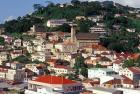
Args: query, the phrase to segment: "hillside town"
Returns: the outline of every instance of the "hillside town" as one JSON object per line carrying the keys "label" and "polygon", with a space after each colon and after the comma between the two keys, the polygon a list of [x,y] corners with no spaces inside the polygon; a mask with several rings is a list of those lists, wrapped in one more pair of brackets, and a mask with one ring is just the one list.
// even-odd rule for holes
{"label": "hillside town", "polygon": [[[129,47],[134,44],[137,40],[133,41],[133,39],[140,39],[137,28],[123,28],[123,30],[131,35],[136,34],[135,38],[123,40],[121,46],[126,46],[127,42],[132,40],[133,43],[128,46],[128,50],[122,51],[117,45],[108,47],[104,45],[102,38],[103,39],[110,35],[114,36],[111,31],[118,33],[122,30],[121,28],[121,24],[113,24],[111,29],[106,27],[104,20],[106,13],[101,14],[96,14],[89,16],[77,15],[73,20],[69,20],[65,18],[61,19],[47,19],[46,25],[48,28],[54,28],[65,25],[69,25],[69,32],[60,31],[53,29],[49,32],[43,25],[37,24],[33,24],[27,32],[23,32],[19,35],[23,37],[14,36],[6,33],[6,28],[2,27],[0,29],[0,94],[140,94],[140,47],[139,42],[135,47],[134,51],[128,51],[131,50]],[[89,28],[88,32],[79,32],[79,25],[75,22],[80,20],[89,20],[95,24]],[[114,18],[124,17],[129,18],[128,14],[134,16],[138,19],[140,18],[140,12],[139,8],[134,10],[129,10],[129,14],[118,13],[113,15]],[[60,4],[59,7],[62,8],[68,6],[74,6],[71,4],[66,5]],[[113,3],[116,7],[115,3]]]}

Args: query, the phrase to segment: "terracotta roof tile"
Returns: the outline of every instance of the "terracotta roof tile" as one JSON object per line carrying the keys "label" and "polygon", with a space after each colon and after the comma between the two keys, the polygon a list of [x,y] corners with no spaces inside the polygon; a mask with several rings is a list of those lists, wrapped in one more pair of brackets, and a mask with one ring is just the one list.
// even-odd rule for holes
{"label": "terracotta roof tile", "polygon": [[49,84],[72,84],[77,83],[77,82],[67,79],[63,78],[65,77],[52,76],[46,75],[44,76],[40,76],[34,80],[32,81],[35,81]]}
{"label": "terracotta roof tile", "polygon": [[140,68],[136,67],[131,67],[127,69],[131,70],[130,71],[136,74],[140,74]]}
{"label": "terracotta roof tile", "polygon": [[123,75],[122,74],[123,80],[123,84],[133,84],[134,82],[134,81],[127,77]]}

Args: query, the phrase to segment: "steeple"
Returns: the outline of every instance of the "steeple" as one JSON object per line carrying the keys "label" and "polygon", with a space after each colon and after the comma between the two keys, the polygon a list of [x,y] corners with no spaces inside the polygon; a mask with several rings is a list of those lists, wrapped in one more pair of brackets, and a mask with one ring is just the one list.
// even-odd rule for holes
{"label": "steeple", "polygon": [[76,31],[76,26],[78,25],[74,24],[69,25],[71,26],[71,43],[74,43],[76,39],[76,35],[75,37]]}

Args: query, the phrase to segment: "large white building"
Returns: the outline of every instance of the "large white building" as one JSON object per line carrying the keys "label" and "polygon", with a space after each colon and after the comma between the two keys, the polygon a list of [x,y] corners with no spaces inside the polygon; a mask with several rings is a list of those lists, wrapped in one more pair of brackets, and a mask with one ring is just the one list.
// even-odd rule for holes
{"label": "large white building", "polygon": [[79,84],[78,82],[63,78],[63,77],[52,76],[44,75],[45,76],[40,76],[33,80],[28,82],[28,88],[29,89],[25,90],[25,94],[77,94],[82,90],[82,86],[80,82]]}
{"label": "large white building", "polygon": [[103,35],[107,34],[106,33],[106,31],[104,27],[101,27],[97,26],[95,27],[91,27],[90,30],[91,33],[95,33]]}
{"label": "large white building", "polygon": [[72,24],[72,22],[69,22],[65,19],[55,19],[53,20],[48,20],[47,22],[47,26],[50,27],[55,27],[65,24]]}
{"label": "large white building", "polygon": [[90,68],[92,69],[88,69],[88,78],[99,78],[101,76],[108,76],[115,75],[115,72],[113,70],[105,68]]}

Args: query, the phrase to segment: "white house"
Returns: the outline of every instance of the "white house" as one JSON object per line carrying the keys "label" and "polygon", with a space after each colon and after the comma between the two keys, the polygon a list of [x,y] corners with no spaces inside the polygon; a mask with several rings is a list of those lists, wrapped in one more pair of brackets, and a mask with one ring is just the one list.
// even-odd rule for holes
{"label": "white house", "polygon": [[25,67],[26,68],[30,70],[36,74],[38,75],[43,74],[44,74],[44,68],[41,66],[37,66],[37,64],[26,64]]}
{"label": "white house", "polygon": [[76,44],[72,43],[59,43],[55,45],[55,49],[59,49],[61,53],[62,52],[67,52],[72,53],[77,52],[77,49]]}
{"label": "white house", "polygon": [[62,25],[66,23],[67,24],[71,24],[73,22],[69,22],[65,19],[54,19],[52,20],[48,20],[47,22],[47,26],[50,27],[56,27]]}
{"label": "white house", "polygon": [[73,73],[76,71],[73,69],[69,67],[71,66],[67,66],[55,65],[54,67],[50,67],[49,69],[50,71],[53,70],[54,71],[56,75],[60,75]]}
{"label": "white house", "polygon": [[119,75],[123,75],[121,76],[124,77],[123,83],[123,87],[132,88],[134,88],[139,86],[140,74],[140,68],[136,67],[129,67],[131,68],[126,68],[119,71]]}
{"label": "white house", "polygon": [[46,58],[46,56],[44,52],[37,52],[32,54],[31,53],[31,57],[32,61],[37,60],[42,61],[40,62],[45,62]]}
{"label": "white house", "polygon": [[122,66],[123,65],[122,60],[115,60],[113,63],[113,71],[117,72],[118,74],[119,72],[119,71],[123,69]]}
{"label": "white house", "polygon": [[105,35],[106,33],[106,31],[104,27],[101,27],[97,26],[95,27],[91,27],[89,31],[92,33],[97,33],[98,34]]}
{"label": "white house", "polygon": [[108,76],[115,75],[115,72],[113,70],[105,68],[90,68],[92,69],[88,69],[88,78],[99,78],[101,76]]}
{"label": "white house", "polygon": [[13,42],[14,44],[14,46],[20,47],[22,44],[22,40],[21,39],[17,39]]}
{"label": "white house", "polygon": [[0,52],[0,66],[2,63],[2,61],[6,61],[7,59],[7,52]]}

